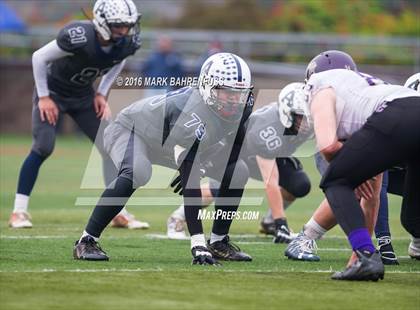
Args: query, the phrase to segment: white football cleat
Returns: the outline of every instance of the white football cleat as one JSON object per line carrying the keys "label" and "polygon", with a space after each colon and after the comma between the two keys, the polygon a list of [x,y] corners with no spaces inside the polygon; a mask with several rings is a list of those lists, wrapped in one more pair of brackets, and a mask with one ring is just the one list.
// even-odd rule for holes
{"label": "white football cleat", "polygon": [[131,214],[127,212],[127,213],[123,214],[119,214],[115,216],[111,223],[112,228],[113,227],[119,228],[138,229],[147,229],[151,226],[146,222],[143,222],[139,220],[138,220]]}
{"label": "white football cleat", "polygon": [[189,239],[185,231],[185,220],[177,217],[170,216],[167,221],[167,235],[169,239],[181,240],[185,240]]}
{"label": "white football cleat", "polygon": [[31,222],[31,217],[29,213],[25,212],[13,212],[10,217],[9,222],[9,227],[14,228],[32,228],[33,226]]}
{"label": "white football cleat", "polygon": [[415,259],[420,260],[420,238],[412,238],[412,240],[409,245],[408,250],[408,254],[411,258]]}

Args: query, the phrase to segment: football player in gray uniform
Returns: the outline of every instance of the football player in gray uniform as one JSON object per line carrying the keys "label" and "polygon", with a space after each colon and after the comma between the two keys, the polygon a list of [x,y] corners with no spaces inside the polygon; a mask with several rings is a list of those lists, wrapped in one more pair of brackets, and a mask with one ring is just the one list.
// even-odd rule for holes
{"label": "football player in gray uniform", "polygon": [[[270,222],[262,220],[266,226],[273,226],[274,243],[289,243],[293,237],[288,227],[285,210],[296,198],[304,197],[310,190],[310,181],[298,159],[291,156],[299,145],[308,140],[311,136],[310,124],[304,125],[301,118],[306,114],[303,110],[295,110],[293,116],[287,109],[294,95],[294,89],[303,87],[304,83],[291,83],[282,90],[278,97],[278,102],[267,105],[253,112],[246,123],[246,135],[245,142],[239,157],[247,164],[251,178],[263,181],[270,209]],[[168,220],[168,237],[172,239],[181,239],[186,237],[183,226],[185,216],[182,205],[171,214]],[[207,206],[217,195],[218,183],[214,180],[210,180],[209,184],[203,184],[202,191]],[[173,185],[176,191],[181,189]]]}
{"label": "football player in gray uniform", "polygon": [[[198,87],[186,87],[168,94],[144,99],[134,103],[121,111],[114,122],[105,129],[105,148],[119,169],[118,176],[104,192],[93,212],[81,237],[74,246],[74,258],[89,260],[108,260],[108,255],[98,246],[98,239],[105,228],[114,216],[118,214],[134,191],[148,182],[152,174],[152,163],[180,170],[187,225],[191,236],[191,251],[194,264],[218,264],[215,258],[237,261],[250,261],[251,257],[229,241],[228,233],[233,217],[226,214],[234,215],[238,207],[249,173],[246,164],[236,156],[236,152],[213,152],[214,146],[224,139],[230,142],[233,149],[242,144],[244,135],[242,126],[252,110],[253,103],[251,73],[245,61],[236,55],[229,53],[219,53],[212,56],[203,64],[200,74]],[[200,186],[201,166],[211,160],[215,165],[206,171],[207,175],[221,182],[215,206],[216,212],[224,215],[215,218],[210,239],[206,242],[199,213],[202,204]]]}
{"label": "football player in gray uniform", "polygon": [[[34,186],[42,163],[50,156],[54,148],[56,132],[56,124],[60,114],[67,113],[77,124],[83,132],[92,142],[96,142],[96,146],[103,156],[105,184],[109,184],[116,174],[116,170],[110,158],[103,150],[102,133],[98,132],[102,120],[107,120],[110,116],[110,111],[106,97],[109,89],[115,78],[123,68],[126,58],[136,52],[140,48],[139,33],[139,22],[140,16],[134,3],[130,0],[98,0],[95,4],[93,11],[93,21],[73,21],[61,29],[56,39],[50,42],[35,52],[32,57],[35,88],[33,99],[32,126],[33,142],[31,150],[21,168],[14,205],[14,209],[9,221],[9,226],[13,228],[32,228],[31,218],[28,212],[29,197]],[[125,209],[115,220],[115,225],[133,228],[147,228],[148,224],[136,220]],[[99,76],[103,76],[96,92],[91,85]]]}

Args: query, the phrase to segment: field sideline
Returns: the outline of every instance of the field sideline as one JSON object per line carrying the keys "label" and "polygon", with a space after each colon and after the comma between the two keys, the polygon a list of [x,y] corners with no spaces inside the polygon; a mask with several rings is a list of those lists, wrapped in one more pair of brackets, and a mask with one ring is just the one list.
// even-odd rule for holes
{"label": "field sideline", "polygon": [[[30,210],[35,228],[24,230],[11,230],[6,225],[12,207],[19,168],[30,147],[30,137],[6,136],[2,135],[0,142],[0,309],[82,309],[86,308],[117,309],[131,308],[136,309],[326,309],[420,309],[420,263],[407,257],[408,236],[399,223],[399,197],[390,197],[390,217],[394,243],[401,265],[386,268],[385,280],[378,283],[335,282],[329,279],[331,272],[343,268],[350,254],[348,244],[341,230],[335,228],[318,244],[321,263],[305,263],[290,261],[283,257],[285,246],[272,244],[271,239],[258,233],[258,221],[236,221],[232,226],[232,240],[254,257],[253,263],[224,263],[222,268],[190,266],[189,241],[172,241],[164,238],[167,217],[175,206],[142,205],[129,207],[129,211],[151,224],[151,229],[144,231],[131,231],[120,229],[106,229],[100,244],[112,258],[109,262],[82,262],[72,260],[72,245],[80,235],[92,209],[91,205],[75,205],[76,197],[97,197],[102,191],[80,189],[91,147],[87,140],[80,138],[57,137],[55,154],[43,165],[31,201]],[[311,159],[304,159],[303,163],[313,182],[312,191],[307,197],[295,203],[288,211],[289,224],[297,232],[308,219],[322,199],[318,186],[319,179]],[[144,190],[138,190],[134,198],[161,196],[182,201],[168,190]],[[265,213],[266,205],[260,206],[247,205],[240,209],[260,211],[260,218]],[[262,196],[261,190],[247,190],[247,196]],[[205,221],[206,232],[210,232],[210,221]],[[160,173],[159,168],[154,167],[156,174]]]}

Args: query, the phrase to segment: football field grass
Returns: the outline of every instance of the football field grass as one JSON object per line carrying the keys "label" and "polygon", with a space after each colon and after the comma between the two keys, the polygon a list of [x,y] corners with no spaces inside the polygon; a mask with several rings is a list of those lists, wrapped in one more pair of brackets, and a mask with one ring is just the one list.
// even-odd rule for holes
{"label": "football field grass", "polygon": [[[189,241],[175,241],[164,239],[167,217],[176,206],[143,203],[139,206],[130,206],[129,211],[152,226],[149,230],[136,231],[108,228],[101,237],[101,246],[110,256],[110,262],[73,261],[72,252],[74,241],[80,237],[93,205],[75,205],[77,197],[97,197],[102,190],[80,189],[91,150],[90,144],[84,139],[58,137],[55,152],[42,168],[30,202],[30,210],[34,225],[33,229],[15,230],[8,228],[7,221],[12,208],[19,168],[30,147],[31,141],[28,137],[1,136],[0,147],[0,309],[394,309],[420,309],[420,262],[409,259],[407,252],[409,237],[399,223],[399,199],[391,196],[390,219],[394,245],[401,265],[386,267],[385,280],[374,283],[339,282],[330,280],[331,273],[344,267],[351,252],[342,232],[336,227],[318,244],[321,262],[305,263],[287,260],[283,255],[285,245],[274,245],[270,238],[258,233],[259,220],[240,220],[233,223],[231,231],[233,241],[254,258],[250,263],[225,263],[219,268],[214,267],[192,266]],[[312,191],[308,196],[294,203],[287,213],[291,228],[297,232],[308,219],[322,199],[318,186],[319,179],[311,159],[304,159],[303,163],[313,182]],[[134,196],[140,202],[143,196],[163,202],[166,198],[182,200],[167,189],[140,189]],[[260,220],[266,210],[266,203],[261,206],[245,205],[240,209],[260,211]],[[246,196],[263,196],[263,191],[247,190]],[[205,220],[206,233],[210,233],[211,221]],[[160,172],[159,167],[154,167],[157,176]]]}

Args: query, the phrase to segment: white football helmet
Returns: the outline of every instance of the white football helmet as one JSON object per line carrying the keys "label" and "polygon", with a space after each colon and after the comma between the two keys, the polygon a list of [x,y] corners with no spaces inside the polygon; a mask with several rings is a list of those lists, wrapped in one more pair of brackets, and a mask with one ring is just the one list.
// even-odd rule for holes
{"label": "white football helmet", "polygon": [[251,73],[247,64],[243,59],[236,55],[231,53],[218,53],[209,57],[204,63],[201,68],[198,84],[199,91],[204,101],[217,115],[226,120],[236,121],[241,117],[243,109],[252,95]]}
{"label": "white football helmet", "polygon": [[114,25],[125,26],[130,28],[128,35],[133,36],[139,32],[139,28],[138,26],[141,15],[137,11],[136,5],[134,4],[132,0],[97,0],[93,9],[93,23],[97,32],[100,34],[103,39],[107,41],[112,39],[112,33],[110,28]]}
{"label": "white football helmet", "polygon": [[410,88],[419,92],[420,92],[420,85],[419,87],[420,81],[420,73],[417,73],[408,78],[404,85],[406,87]]}
{"label": "white football helmet", "polygon": [[291,128],[294,123],[295,117],[296,115],[303,116],[307,122],[307,126],[311,127],[311,120],[309,108],[309,94],[307,90],[305,90],[305,83],[296,82],[295,83],[291,83],[282,89],[278,97],[278,107],[279,111],[280,121],[285,128]]}

